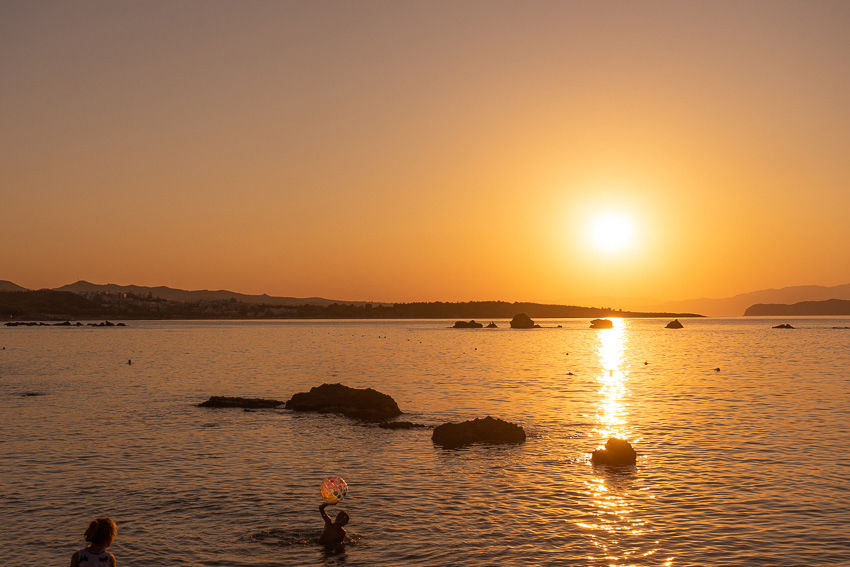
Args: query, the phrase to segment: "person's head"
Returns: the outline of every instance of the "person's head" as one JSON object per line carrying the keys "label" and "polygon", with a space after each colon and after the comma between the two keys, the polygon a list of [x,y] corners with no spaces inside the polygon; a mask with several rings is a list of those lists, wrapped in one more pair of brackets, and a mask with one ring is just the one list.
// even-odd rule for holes
{"label": "person's head", "polygon": [[111,545],[117,533],[117,526],[111,518],[105,517],[93,520],[89,525],[84,535],[85,541],[90,543],[95,547],[101,547],[105,549]]}
{"label": "person's head", "polygon": [[338,526],[342,527],[346,525],[349,520],[349,516],[346,511],[340,511],[337,516],[334,523]]}

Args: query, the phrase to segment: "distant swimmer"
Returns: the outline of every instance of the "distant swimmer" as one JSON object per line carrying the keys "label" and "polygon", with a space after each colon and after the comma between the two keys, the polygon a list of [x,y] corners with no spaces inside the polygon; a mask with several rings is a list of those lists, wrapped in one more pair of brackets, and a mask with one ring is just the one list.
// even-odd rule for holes
{"label": "distant swimmer", "polygon": [[645,360],[644,365],[648,365],[649,364],[647,360],[646,362]]}
{"label": "distant swimmer", "polygon": [[718,367],[713,369],[713,370],[717,372],[720,372],[720,368]]}

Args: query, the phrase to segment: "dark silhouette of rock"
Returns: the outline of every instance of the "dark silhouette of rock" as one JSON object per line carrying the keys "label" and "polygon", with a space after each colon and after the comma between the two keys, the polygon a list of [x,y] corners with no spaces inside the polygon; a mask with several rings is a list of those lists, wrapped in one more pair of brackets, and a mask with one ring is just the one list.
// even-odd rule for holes
{"label": "dark silhouette of rock", "polygon": [[218,396],[212,396],[206,401],[198,404],[198,407],[227,408],[248,408],[252,409],[275,408],[285,403],[282,401],[269,399],[255,398],[230,397]]}
{"label": "dark silhouette of rock", "polygon": [[421,424],[411,422],[407,421],[386,421],[382,422],[377,425],[381,428],[394,430],[399,429],[427,428],[428,426]]}
{"label": "dark silhouette of rock", "polygon": [[679,329],[683,328],[683,325],[678,321],[680,320],[676,319],[667,324],[664,328],[675,329]]}
{"label": "dark silhouette of rock", "polygon": [[499,419],[488,416],[482,419],[476,419],[458,423],[446,423],[436,427],[432,435],[433,442],[446,448],[456,448],[475,443],[494,444],[513,444],[525,442],[526,436],[525,431],[521,426]]}
{"label": "dark silhouette of rock", "polygon": [[370,388],[362,389],[351,388],[340,384],[325,384],[313,388],[308,392],[297,393],[285,404],[286,409],[297,411],[305,411],[340,414],[355,419],[368,422],[382,422],[403,414],[394,399],[390,396]]}
{"label": "dark silhouette of rock", "polygon": [[539,328],[529,316],[524,313],[521,313],[514,316],[510,323],[511,328],[526,329],[535,328]]}
{"label": "dark silhouette of rock", "polygon": [[636,458],[637,454],[630,444],[625,440],[614,438],[609,438],[605,445],[605,449],[598,449],[593,451],[591,455],[591,462],[595,465],[628,466],[636,464]]}
{"label": "dark silhouette of rock", "polygon": [[613,322],[608,319],[595,319],[591,321],[590,328],[595,329],[608,329],[613,328]]}
{"label": "dark silhouette of rock", "polygon": [[796,328],[789,324],[781,324],[773,327],[771,328],[778,329],[794,329]]}
{"label": "dark silhouette of rock", "polygon": [[454,324],[453,328],[482,328],[484,325],[473,320],[467,321],[469,322],[463,321],[458,321]]}
{"label": "dark silhouette of rock", "polygon": [[45,395],[45,394],[41,392],[28,391],[21,394],[22,397],[36,397]]}
{"label": "dark silhouette of rock", "polygon": [[499,327],[495,324],[496,323],[491,321],[492,322],[485,327],[487,328],[497,328]]}

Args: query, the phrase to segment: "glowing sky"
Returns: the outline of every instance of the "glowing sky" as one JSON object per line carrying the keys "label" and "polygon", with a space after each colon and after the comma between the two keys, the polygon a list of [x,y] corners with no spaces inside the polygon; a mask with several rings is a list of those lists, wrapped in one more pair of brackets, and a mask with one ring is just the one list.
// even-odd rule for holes
{"label": "glowing sky", "polygon": [[[809,284],[836,285],[850,282],[850,3],[840,1],[582,2],[401,2],[31,1],[0,0],[0,277],[31,288],[54,287],[80,279],[97,282],[383,301],[486,300],[565,302],[586,296],[722,297],[763,288]],[[630,220],[632,236],[628,246],[600,248],[589,235],[594,219],[614,215]]]}

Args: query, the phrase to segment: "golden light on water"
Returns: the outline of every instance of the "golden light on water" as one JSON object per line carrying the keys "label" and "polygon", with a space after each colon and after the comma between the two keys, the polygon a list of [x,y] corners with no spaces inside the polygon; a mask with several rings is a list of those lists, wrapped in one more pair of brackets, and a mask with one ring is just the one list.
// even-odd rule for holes
{"label": "golden light on water", "polygon": [[[648,558],[659,552],[658,541],[652,539],[652,529],[641,512],[639,501],[651,500],[652,496],[641,495],[645,488],[635,469],[617,472],[603,469],[584,480],[584,494],[590,506],[590,515],[575,524],[585,531],[598,551],[598,555],[588,559],[600,561],[609,566],[630,567],[641,564]],[[598,359],[597,381],[599,388],[597,411],[595,418],[596,427],[593,435],[603,440],[614,437],[630,440],[628,415],[629,375],[626,353],[629,340],[629,321],[612,317],[613,329],[596,329],[595,336]],[[673,560],[671,556],[663,565],[671,565]]]}
{"label": "golden light on water", "polygon": [[626,438],[627,414],[627,406],[624,401],[628,392],[626,386],[629,371],[625,369],[623,355],[628,324],[624,319],[612,318],[613,328],[609,329],[601,329],[597,331],[598,351],[600,363],[600,372],[597,379],[600,385],[600,402],[597,418],[597,434],[606,439],[610,437]]}

